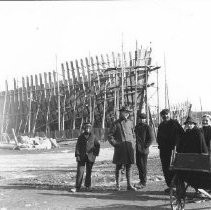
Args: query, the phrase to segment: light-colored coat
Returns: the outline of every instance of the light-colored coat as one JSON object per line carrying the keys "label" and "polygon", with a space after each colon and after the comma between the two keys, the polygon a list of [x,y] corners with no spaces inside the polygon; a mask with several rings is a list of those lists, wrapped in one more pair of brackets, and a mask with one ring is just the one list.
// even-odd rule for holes
{"label": "light-colored coat", "polygon": [[110,143],[114,148],[113,163],[116,164],[133,164],[134,162],[134,153],[135,139],[133,127],[133,123],[131,120],[127,119],[120,119],[116,121],[115,121],[113,125],[110,129],[109,135],[108,136],[108,140]]}

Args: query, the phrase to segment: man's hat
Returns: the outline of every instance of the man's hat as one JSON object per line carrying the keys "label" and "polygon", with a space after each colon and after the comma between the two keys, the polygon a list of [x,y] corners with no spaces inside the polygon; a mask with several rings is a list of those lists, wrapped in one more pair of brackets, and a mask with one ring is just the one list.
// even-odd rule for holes
{"label": "man's hat", "polygon": [[146,119],[147,117],[148,116],[144,113],[141,113],[140,110],[137,112],[137,117],[141,118],[142,119]]}
{"label": "man's hat", "polygon": [[197,124],[194,119],[190,116],[188,116],[185,122],[184,123],[184,124],[191,123],[195,124],[196,125]]}
{"label": "man's hat", "polygon": [[91,127],[93,125],[89,122],[84,122],[82,127],[84,128],[87,127]]}
{"label": "man's hat", "polygon": [[130,112],[132,112],[132,110],[130,110],[130,108],[126,106],[122,106],[120,110],[119,108],[119,111]]}
{"label": "man's hat", "polygon": [[204,118],[205,118],[205,117],[209,119],[210,120],[211,120],[211,116],[209,114],[205,114],[201,117]]}
{"label": "man's hat", "polygon": [[168,109],[163,109],[160,113],[160,115],[164,115],[169,113],[171,111]]}

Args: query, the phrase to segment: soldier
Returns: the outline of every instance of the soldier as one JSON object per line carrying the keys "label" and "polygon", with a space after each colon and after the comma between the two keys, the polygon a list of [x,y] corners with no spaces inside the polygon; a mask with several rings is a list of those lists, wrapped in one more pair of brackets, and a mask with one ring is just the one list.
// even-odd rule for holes
{"label": "soldier", "polygon": [[87,191],[91,191],[91,178],[92,168],[96,158],[99,154],[100,148],[100,144],[96,137],[91,131],[91,127],[92,127],[91,123],[85,123],[83,125],[83,131],[81,135],[78,138],[76,145],[75,151],[75,155],[77,163],[77,164],[76,185],[74,189],[70,190],[73,192],[77,191],[76,192],[80,191],[82,183],[85,166],[86,166],[86,170],[85,185]]}
{"label": "soldier", "polygon": [[170,118],[170,111],[167,109],[163,109],[160,113],[162,120],[163,120],[158,127],[157,139],[158,147],[160,151],[160,156],[162,167],[163,172],[166,183],[168,187],[168,188],[164,190],[167,193],[171,192],[169,186],[170,188],[171,181],[173,177],[173,172],[169,170],[172,153],[175,148],[175,147],[180,140],[184,132],[183,128],[181,126],[178,122],[177,120],[174,120]]}
{"label": "soldier", "polygon": [[147,125],[144,121],[146,118],[146,114],[138,112],[137,117],[137,125],[135,126],[136,142],[136,163],[139,173],[139,178],[140,182],[134,186],[138,188],[143,188],[146,186],[147,178],[147,162],[149,151],[149,147],[155,139],[155,136],[151,126]]}
{"label": "soldier", "polygon": [[119,191],[120,189],[120,170],[121,170],[124,165],[126,169],[127,186],[127,190],[131,190],[134,191],[137,189],[131,185],[131,165],[134,164],[134,148],[135,140],[133,128],[133,123],[129,118],[129,117],[131,110],[127,107],[123,107],[119,110],[120,112],[120,118],[114,122],[114,124],[110,129],[108,140],[110,143],[114,148],[113,163],[116,164],[115,174],[116,182],[116,190]]}

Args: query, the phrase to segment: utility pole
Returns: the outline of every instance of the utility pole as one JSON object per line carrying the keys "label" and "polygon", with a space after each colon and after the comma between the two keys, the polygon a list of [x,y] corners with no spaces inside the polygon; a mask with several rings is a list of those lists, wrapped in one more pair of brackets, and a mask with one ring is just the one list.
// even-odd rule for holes
{"label": "utility pole", "polygon": [[166,69],[166,65],[165,56],[165,52],[164,55],[164,65],[165,79],[165,108],[167,109],[168,108],[169,110],[170,106],[169,99],[168,90],[167,78],[166,74],[167,76]]}

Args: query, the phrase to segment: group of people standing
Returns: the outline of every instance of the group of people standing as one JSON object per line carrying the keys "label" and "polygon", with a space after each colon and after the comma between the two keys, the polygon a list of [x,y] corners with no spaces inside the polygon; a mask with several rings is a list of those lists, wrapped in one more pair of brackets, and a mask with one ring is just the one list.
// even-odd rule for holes
{"label": "group of people standing", "polygon": [[[132,191],[144,188],[147,182],[147,161],[149,153],[149,147],[155,139],[157,140],[164,177],[168,188],[164,191],[169,193],[169,189],[173,176],[173,172],[169,170],[172,153],[175,149],[179,152],[207,153],[210,147],[211,136],[210,115],[204,115],[202,121],[203,127],[199,129],[192,117],[188,116],[184,124],[184,128],[180,125],[178,121],[170,118],[170,111],[167,109],[162,110],[160,113],[162,121],[158,127],[157,138],[155,137],[155,133],[152,128],[145,121],[147,116],[143,113],[137,112],[137,123],[134,128],[133,122],[130,118],[131,110],[125,106],[120,109],[120,115],[119,119],[115,121],[109,131],[108,140],[110,144],[114,147],[113,163],[115,164],[115,169],[116,191],[120,190],[121,171],[124,167],[127,181],[127,190]],[[82,134],[78,138],[75,150],[75,155],[77,163],[76,186],[71,192],[80,191],[82,183],[84,171],[86,165],[86,171],[85,184],[86,190],[91,191],[91,177],[92,167],[95,161],[95,157],[99,155],[100,147],[100,143],[91,131],[92,124],[84,122]],[[131,166],[136,162],[139,174],[139,183],[133,185],[131,182]]]}
{"label": "group of people standing", "polygon": [[180,153],[207,153],[210,151],[211,133],[211,128],[210,123],[211,119],[210,115],[204,115],[202,118],[202,126],[200,129],[197,125],[196,121],[190,116],[188,116],[184,123],[184,128],[179,124],[177,120],[170,119],[170,111],[167,109],[165,109],[160,112],[161,118],[162,116],[162,121],[158,127],[157,139],[158,147],[160,151],[160,158],[162,166],[164,177],[168,188],[164,190],[167,194],[170,190],[171,181],[174,175],[170,169],[170,163],[173,151],[175,150]]}

